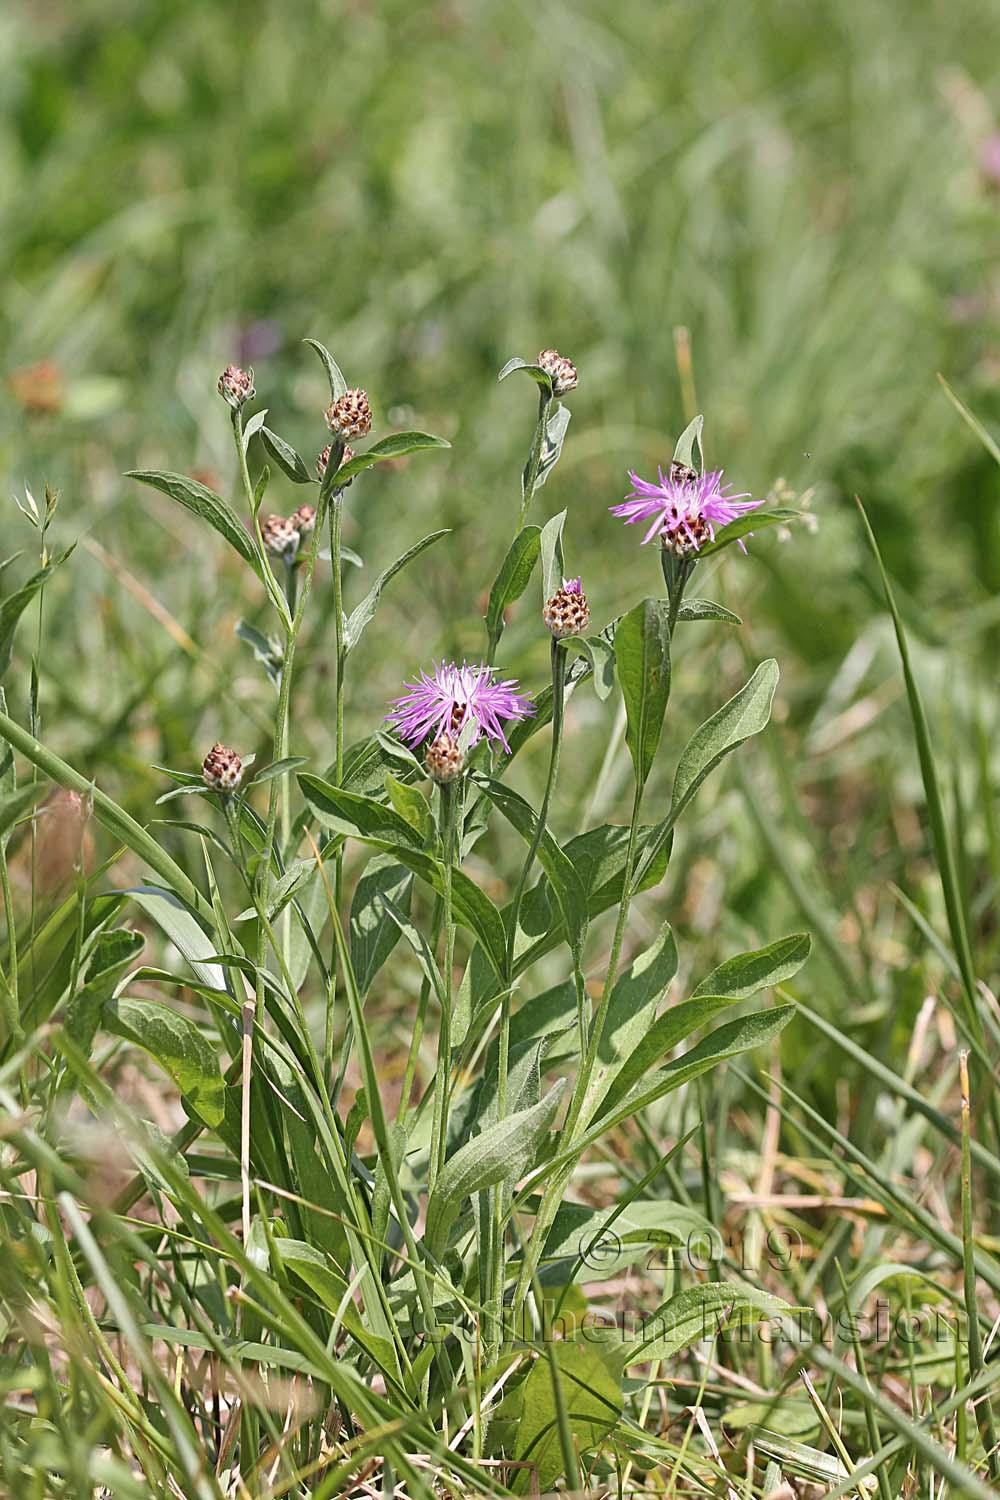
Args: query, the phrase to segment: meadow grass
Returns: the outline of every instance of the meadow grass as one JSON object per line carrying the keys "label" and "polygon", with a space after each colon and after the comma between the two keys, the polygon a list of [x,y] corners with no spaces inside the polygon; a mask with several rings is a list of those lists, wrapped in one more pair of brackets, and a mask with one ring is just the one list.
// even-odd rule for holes
{"label": "meadow grass", "polygon": [[[985,1494],[997,1481],[991,1397],[999,1310],[996,1075],[1000,824],[995,813],[999,194],[980,164],[996,122],[1000,19],[982,3],[193,6],[185,0],[11,6],[0,17],[0,438],[8,490],[44,510],[46,484],[60,493],[44,538],[11,503],[4,599],[75,542],[24,610],[0,604],[5,724],[18,775],[4,762],[0,836],[5,840],[0,1482],[11,1496],[518,1493],[543,1485],[635,1494]],[[700,787],[666,865],[618,935],[615,900],[592,914],[585,948],[545,947],[554,901],[530,869],[522,937],[538,947],[509,1004],[497,992],[467,1027],[478,971],[467,925],[449,940],[450,859],[412,885],[398,848],[379,865],[338,802],[336,575],[323,553],[342,545],[363,561],[342,566],[349,617],[377,575],[425,535],[451,529],[389,583],[349,659],[344,748],[376,729],[391,698],[422,665],[482,657],[489,591],[517,525],[537,390],[518,373],[496,382],[508,357],[555,344],[577,362],[570,431],[556,467],[531,502],[529,525],[566,511],[566,566],[583,576],[595,629],[664,594],[654,549],[606,512],[701,411],[709,468],[812,519],[699,562],[691,591],[736,611],[743,626],[683,621],[662,740],[643,794],[652,824],[668,815],[676,766],[696,728],[772,656],[781,665],[771,720]],[[260,410],[312,469],[330,399],[323,364],[300,341],[325,343],[376,407],[373,441],[400,429],[439,434],[450,443],[361,473],[343,496],[342,532],[316,537],[312,593],[294,621],[295,685],[287,725],[275,727],[276,684],[247,641],[282,634],[267,586],[206,522],[125,471],[181,471],[231,501],[250,525],[218,373],[230,360],[253,364]],[[739,1003],[735,1025],[767,1027],[787,1004],[794,1019],[741,1056],[627,1113],[581,1148],[565,1134],[606,979],[677,938],[677,971],[662,1016],[732,956],[807,932],[812,952],[799,974],[794,948],[765,962],[771,991]],[[558,877],[558,848],[598,825],[628,826],[634,783],[620,682],[606,699],[576,682],[565,710],[558,774],[543,805],[552,740],[548,725],[521,743],[462,869],[497,909],[506,909],[534,837]],[[477,1186],[454,1222],[428,1220],[429,1191],[450,1157],[521,1111],[535,1152],[505,1137],[494,1156],[524,1170]],[[243,822],[206,796],[157,804],[220,740],[257,759],[248,777],[286,755],[302,763],[250,792]],[[509,613],[496,662],[536,695],[551,679],[537,575]],[[359,772],[353,787],[418,831],[427,815],[407,761]],[[556,1337],[540,1322],[514,1348],[497,1308],[504,1284],[516,1310],[547,1307],[565,1335],[587,1312],[628,1325],[605,1340]],[[257,437],[248,449],[249,490],[271,465],[265,511],[291,512],[304,496]],[[306,898],[271,914],[267,848],[301,864]],[[459,1067],[448,1082],[437,1017],[454,1009]],[[466,1317],[482,1338],[426,1336]],[[641,1317],[672,1305],[668,1328],[642,1331]]]}

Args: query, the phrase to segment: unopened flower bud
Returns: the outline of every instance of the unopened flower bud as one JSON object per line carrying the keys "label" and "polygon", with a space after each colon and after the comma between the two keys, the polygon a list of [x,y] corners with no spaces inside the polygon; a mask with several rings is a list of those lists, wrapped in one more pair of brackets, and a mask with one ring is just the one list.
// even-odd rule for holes
{"label": "unopened flower bud", "polygon": [[202,772],[203,780],[210,789],[228,794],[236,790],[240,785],[243,773],[243,766],[240,756],[230,748],[217,741],[203,761]]}
{"label": "unopened flower bud", "polygon": [[425,765],[428,774],[433,781],[440,785],[452,783],[462,774],[465,758],[455,738],[447,732],[442,732],[429,746],[425,755]]}
{"label": "unopened flower bud", "polygon": [[[328,444],[317,457],[316,468],[318,478],[322,481],[326,474],[332,451],[332,445]],[[349,446],[344,445],[341,461],[338,470],[351,461],[355,457],[354,452]],[[343,488],[347,487],[352,483],[353,479],[349,478]]]}
{"label": "unopened flower bud", "polygon": [[316,524],[316,512],[315,507],[304,503],[296,511],[290,519],[301,535],[307,535],[312,533]]}
{"label": "unopened flower bud", "polygon": [[545,349],[540,352],[536,362],[550,377],[552,381],[553,395],[558,398],[575,389],[578,382],[578,371],[572,361],[562,356],[554,349]]}
{"label": "unopened flower bud", "polygon": [[295,519],[273,514],[267,517],[261,524],[261,534],[264,545],[269,552],[286,559],[297,550],[299,542],[299,528]]}
{"label": "unopened flower bud", "polygon": [[544,623],[556,640],[585,633],[590,624],[590,611],[588,601],[582,589],[581,578],[564,580],[562,586],[545,604],[543,610]]}
{"label": "unopened flower bud", "polygon": [[371,431],[372,417],[367,393],[362,389],[351,389],[346,391],[326,410],[325,417],[330,430],[336,435],[343,438],[351,438],[364,437]]}
{"label": "unopened flower bud", "polygon": [[234,364],[229,364],[218,379],[218,391],[232,408],[238,409],[255,396],[252,368],[245,370]]}

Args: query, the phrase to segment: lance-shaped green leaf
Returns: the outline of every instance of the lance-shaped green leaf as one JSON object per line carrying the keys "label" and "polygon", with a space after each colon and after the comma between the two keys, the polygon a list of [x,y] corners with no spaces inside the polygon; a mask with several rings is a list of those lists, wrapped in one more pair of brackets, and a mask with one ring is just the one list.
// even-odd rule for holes
{"label": "lance-shaped green leaf", "polygon": [[51,558],[18,589],[0,602],[0,673],[5,672],[10,665],[16,628],[22,615],[61,564],[67,560],[74,550],[75,543],[59,555]]}
{"label": "lance-shaped green leaf", "polygon": [[374,444],[362,453],[356,455],[348,462],[341,465],[337,472],[337,484],[340,488],[353,478],[379,462],[402,458],[412,453],[429,449],[448,449],[452,445],[446,439],[419,431],[406,431],[392,434]]}
{"label": "lance-shaped green leaf", "polygon": [[215,960],[215,947],[194,914],[177,894],[154,886],[142,886],[126,892],[160,928],[184,956],[201,982],[216,989],[226,989],[225,972]]}
{"label": "lance-shaped green leaf", "polygon": [[126,998],[108,1001],[104,1009],[103,1023],[106,1029],[147,1051],[172,1079],[199,1118],[211,1128],[217,1127],[225,1117],[225,1084],[218,1065],[216,1048],[189,1018],[158,1002]]}
{"label": "lance-shaped green leaf", "polygon": [[351,1289],[328,1256],[311,1244],[296,1239],[280,1238],[276,1246],[283,1267],[292,1273],[308,1286],[323,1307],[340,1322],[358,1344],[390,1379],[396,1380],[398,1369],[391,1342],[373,1334],[368,1330],[353,1298]]}
{"label": "lance-shaped green leaf", "polygon": [[159,471],[128,471],[125,476],[162,492],[205,521],[233,547],[259,577],[263,577],[263,572],[254,542],[237,514],[226,500],[201,483],[184,475]]}
{"label": "lance-shaped green leaf", "polygon": [[773,699],[779,677],[777,663],[771,658],[760,665],[746,684],[695,732],[682,753],[674,779],[670,819],[675,822],[705,779],[726,755],[764,728],[769,721]]}
{"label": "lance-shaped green leaf", "polygon": [[514,538],[492,587],[485,617],[487,630],[491,640],[498,641],[504,629],[504,614],[507,608],[519,599],[525,591],[539,556],[541,532],[537,526],[527,525]]}
{"label": "lance-shaped green leaf", "polygon": [[700,474],[704,468],[704,461],[702,445],[702,437],[704,422],[703,414],[695,416],[678,439],[673,456],[673,462],[695,470]]}
{"label": "lance-shaped green leaf", "polygon": [[344,639],[345,649],[349,651],[356,646],[364,630],[374,617],[382,591],[391,578],[428,547],[449,533],[449,527],[430,534],[410,548],[378,576],[370,591],[352,612],[345,626]]}
{"label": "lance-shaped green leaf", "polygon": [[[642,1337],[621,1351],[620,1357],[624,1368],[651,1360],[669,1360],[699,1340],[709,1344],[721,1333],[738,1321],[753,1317],[756,1324],[785,1316],[797,1311],[781,1299],[751,1286],[722,1283],[708,1283],[683,1289],[660,1307],[645,1324]],[[755,1331],[754,1342],[760,1336]]]}
{"label": "lance-shaped green leaf", "polygon": [[513,1183],[533,1166],[553,1124],[566,1081],[561,1080],[536,1106],[506,1116],[460,1148],[445,1163],[428,1203],[425,1240],[431,1254],[438,1258],[446,1248],[448,1232],[464,1201],[473,1194],[501,1183]]}
{"label": "lance-shaped green leaf", "polygon": [[100,1024],[103,1007],[144,947],[145,939],[141,933],[125,928],[116,928],[98,934],[83,968],[83,985],[69,998],[64,1019],[65,1030],[84,1056],[89,1056],[94,1037]]}
{"label": "lance-shaped green leaf", "polygon": [[567,513],[564,509],[548,521],[542,529],[540,539],[540,546],[542,565],[542,580],[543,604],[562,587],[564,564],[562,536]]}
{"label": "lance-shaped green leaf", "polygon": [[261,438],[268,452],[286,475],[294,482],[300,484],[310,484],[316,482],[302,458],[295,449],[276,433],[265,426],[261,431]]}
{"label": "lance-shaped green leaf", "polygon": [[[534,485],[534,492],[538,491],[546,482],[561,454],[571,416],[570,409],[559,403],[553,403],[547,416],[539,457],[538,470]],[[525,480],[522,475],[522,487]]]}
{"label": "lance-shaped green leaf", "polygon": [[598,1061],[589,1092],[590,1099],[598,1099],[648,1033],[660,1001],[677,970],[677,949],[670,925],[664,924],[653,944],[636,957],[614,985],[599,1048]]}
{"label": "lance-shaped green leaf", "polygon": [[235,631],[236,636],[250,647],[256,660],[261,664],[270,680],[275,684],[279,683],[283,661],[283,646],[277,638],[267,636],[243,619],[236,622]]}
{"label": "lance-shaped green leaf", "polygon": [[806,961],[812,942],[806,934],[796,934],[761,949],[747,952],[725,961],[697,987],[690,999],[667,1010],[636,1037],[630,1053],[619,1065],[593,1117],[599,1119],[610,1111],[678,1044],[721,1011],[793,976]]}
{"label": "lance-shaped green leaf", "polygon": [[349,937],[352,963],[361,997],[365,996],[378,972],[391,954],[399,939],[400,928],[387,910],[387,903],[392,903],[393,910],[400,912],[403,920],[408,919],[414,874],[390,855],[378,855],[370,860],[356,886],[350,910]]}
{"label": "lance-shaped green leaf", "polygon": [[581,653],[590,664],[592,684],[596,695],[601,702],[606,701],[613,690],[615,677],[615,663],[613,637],[610,641],[603,634],[587,637],[576,637],[567,639],[564,646],[567,651]]}
{"label": "lance-shaped green leaf", "polygon": [[299,785],[310,808],[320,825],[333,832],[400,841],[404,845],[420,848],[423,842],[421,835],[410,822],[393,808],[370,797],[341,789],[313,774],[303,773],[298,776]]}
{"label": "lance-shaped green leaf", "polygon": [[[542,833],[537,852],[538,859],[547,876],[561,913],[567,941],[574,956],[579,963],[588,925],[587,894],[574,864],[547,829]],[[538,816],[525,799],[501,782],[477,775],[475,781],[529,846],[535,834]]]}
{"label": "lance-shaped green leaf", "polygon": [[648,777],[659,742],[670,686],[670,653],[669,606],[665,600],[646,599],[621,619],[615,633],[615,660],[626,708],[626,742],[632,758],[637,781],[641,787]]}
{"label": "lance-shaped green leaf", "polygon": [[576,1280],[606,1279],[639,1260],[648,1258],[652,1247],[682,1244],[696,1239],[699,1244],[708,1245],[719,1239],[719,1233],[703,1213],[685,1204],[661,1200],[635,1199],[623,1209],[616,1207],[596,1209],[573,1202],[564,1202],[557,1212],[543,1250],[542,1262],[557,1262],[543,1279],[550,1284],[559,1284],[570,1271]]}
{"label": "lance-shaped green leaf", "polygon": [[715,620],[736,625],[742,624],[740,617],[725,607],[713,601],[699,598],[690,598],[683,601],[678,612],[678,619],[685,621]]}
{"label": "lance-shaped green leaf", "polygon": [[718,552],[735,541],[777,525],[786,525],[802,518],[800,512],[790,508],[772,508],[754,511],[739,517],[716,532],[715,541],[706,544],[700,549],[699,556],[703,558]]}
{"label": "lance-shaped green leaf", "polygon": [[540,366],[536,364],[531,364],[518,357],[513,357],[506,363],[498,374],[497,381],[502,381],[516,371],[522,371],[531,379],[551,395],[552,391],[552,379],[550,374]]}
{"label": "lance-shaped green leaf", "polygon": [[317,353],[325,369],[330,387],[331,401],[335,402],[348,389],[346,380],[332,356],[325,346],[317,340],[310,338],[302,340]]}
{"label": "lance-shaped green leaf", "polygon": [[524,1467],[515,1473],[512,1483],[514,1494],[549,1494],[566,1471],[567,1458],[560,1437],[559,1411],[553,1381],[559,1379],[569,1441],[581,1459],[586,1460],[620,1421],[623,1405],[621,1378],[604,1349],[586,1340],[548,1338],[543,1345],[544,1351],[531,1368],[523,1386],[521,1407],[512,1456]]}
{"label": "lance-shaped green leaf", "polygon": [[[298,779],[307,802],[320,823],[334,831],[350,834],[370,847],[392,855],[429,885],[439,895],[443,895],[445,870],[442,862],[421,848],[419,836],[410,824],[394,810],[365,797],[341,791],[316,777],[303,774]],[[505,948],[505,928],[499,911],[489,898],[462,870],[455,868],[452,873],[452,896],[456,920],[477,936],[495,974],[503,975]]]}
{"label": "lance-shaped green leaf", "polygon": [[250,440],[264,425],[268,412],[266,408],[252,415],[242,428],[242,447],[245,455],[248,451]]}

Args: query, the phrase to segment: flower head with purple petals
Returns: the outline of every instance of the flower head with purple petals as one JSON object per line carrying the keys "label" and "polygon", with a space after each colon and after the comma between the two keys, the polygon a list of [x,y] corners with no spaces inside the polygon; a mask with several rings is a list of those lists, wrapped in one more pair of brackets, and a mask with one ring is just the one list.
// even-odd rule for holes
{"label": "flower head with purple petals", "polygon": [[486,665],[472,665],[440,662],[431,675],[421,671],[418,681],[405,684],[407,691],[393,703],[387,718],[404,742],[415,748],[427,738],[447,733],[457,738],[467,723],[473,723],[470,745],[474,745],[484,735],[509,749],[503,726],[504,722],[518,721],[533,715],[536,709],[528,698],[516,691],[518,684],[514,679],[497,681],[493,669]]}
{"label": "flower head with purple petals", "polygon": [[643,539],[643,546],[659,536],[666,549],[684,558],[695,554],[707,543],[715,541],[715,527],[723,527],[743,515],[759,507],[763,502],[749,498],[749,493],[733,494],[731,485],[722,485],[723,470],[711,471],[701,475],[679,464],[673,464],[668,477],[658,468],[658,483],[648,482],[630,470],[629,475],[633,488],[622,504],[610,507],[611,513],[624,519],[627,525],[649,520],[650,525]]}

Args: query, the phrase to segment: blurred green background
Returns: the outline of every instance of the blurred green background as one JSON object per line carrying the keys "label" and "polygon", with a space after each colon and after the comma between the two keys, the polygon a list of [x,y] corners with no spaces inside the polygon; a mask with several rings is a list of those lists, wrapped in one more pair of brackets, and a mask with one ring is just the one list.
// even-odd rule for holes
{"label": "blurred green background", "polygon": [[[0,19],[0,312],[4,377],[0,446],[8,491],[63,492],[53,539],[82,542],[47,594],[41,689],[43,736],[146,819],[162,782],[153,761],[192,769],[217,736],[266,755],[272,691],[232,628],[240,615],[267,625],[261,589],[219,541],[166,499],[120,478],[130,466],[180,468],[234,493],[230,433],[214,381],[229,359],[252,361],[269,422],[310,457],[324,444],[325,380],[302,336],[318,336],[374,400],[378,434],[410,425],[447,435],[454,447],[362,478],[348,494],[349,542],[375,570],[440,523],[456,533],[395,584],[355,660],[349,734],[366,734],[402,675],[437,655],[479,651],[483,597],[512,532],[535,399],[528,382],[494,380],[506,358],[554,344],[581,369],[566,449],[533,519],[568,506],[567,563],[583,573],[598,625],[660,585],[655,557],[606,513],[626,488],[625,471],[666,461],[693,405],[706,413],[706,458],[743,489],[805,496],[816,524],[705,567],[695,586],[739,610],[745,632],[688,627],[663,778],[685,735],[768,653],[783,666],[776,730],[710,793],[671,875],[682,922],[714,948],[719,925],[774,936],[798,919],[825,926],[831,976],[893,958],[899,912],[884,892],[890,878],[919,895],[927,881],[917,773],[883,604],[850,497],[862,494],[899,587],[951,778],[967,876],[985,914],[999,867],[991,806],[1000,571],[996,467],[940,391],[939,370],[987,424],[1000,422],[1000,164],[989,154],[1000,108],[1000,10],[982,0],[618,1],[225,4],[191,0],[9,0]],[[586,690],[569,726],[581,777],[563,776],[561,832],[620,811],[628,763],[613,755],[592,798],[614,715]],[[320,589],[293,749],[330,758],[328,592]],[[501,663],[538,688],[547,666],[531,592],[505,638]],[[24,627],[7,690],[23,715],[31,629]],[[11,503],[4,554],[37,544]],[[302,495],[278,475],[267,508],[292,510]],[[521,774],[541,775],[542,737]]]}

